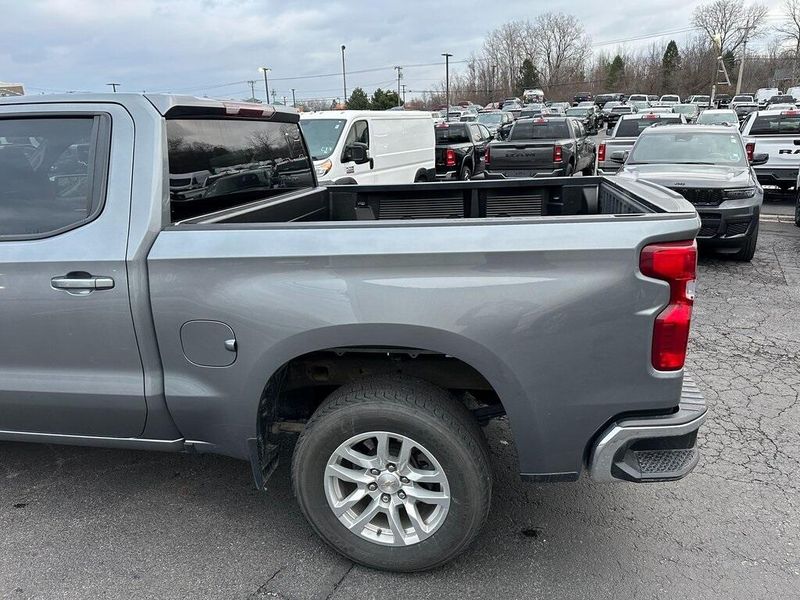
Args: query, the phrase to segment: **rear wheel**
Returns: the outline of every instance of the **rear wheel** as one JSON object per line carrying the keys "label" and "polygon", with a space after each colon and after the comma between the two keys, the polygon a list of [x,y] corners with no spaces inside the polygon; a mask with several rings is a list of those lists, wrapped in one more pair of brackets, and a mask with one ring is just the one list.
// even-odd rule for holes
{"label": "rear wheel", "polygon": [[466,164],[462,167],[459,177],[460,180],[468,180],[471,178],[472,174],[472,170],[470,165]]}
{"label": "rear wheel", "polygon": [[753,231],[748,237],[742,247],[737,253],[732,255],[733,259],[738,261],[747,262],[751,261],[755,253],[757,243],[759,228],[758,221]]}
{"label": "rear wheel", "polygon": [[581,172],[583,176],[592,176],[595,174],[594,171],[594,159],[591,164],[582,170]]}
{"label": "rear wheel", "polygon": [[476,536],[488,515],[492,483],[487,446],[476,421],[465,407],[444,390],[421,380],[396,376],[365,379],[339,388],[318,408],[298,440],[293,459],[292,472],[295,495],[309,523],[328,544],[353,561],[373,568],[402,571],[418,571],[437,567],[462,552]]}

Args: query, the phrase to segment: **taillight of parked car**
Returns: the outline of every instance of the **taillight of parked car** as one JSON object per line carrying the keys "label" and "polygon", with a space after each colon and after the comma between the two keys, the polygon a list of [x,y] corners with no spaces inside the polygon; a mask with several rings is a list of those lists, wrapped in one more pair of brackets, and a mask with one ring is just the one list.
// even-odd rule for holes
{"label": "taillight of parked car", "polygon": [[447,167],[452,167],[456,166],[456,152],[452,149],[447,149],[446,152],[445,162]]}
{"label": "taillight of parked car", "polygon": [[490,165],[490,147],[487,146],[485,149],[484,156],[484,161],[486,165]]}
{"label": "taillight of parked car", "polygon": [[606,145],[605,143],[601,143],[598,148],[598,161],[603,162],[606,160]]}
{"label": "taillight of parked car", "polygon": [[556,162],[562,162],[563,160],[563,155],[562,146],[560,145],[556,145],[554,146],[553,157],[553,161]]}
{"label": "taillight of parked car", "polygon": [[748,162],[752,162],[755,150],[755,144],[754,142],[750,142],[745,145],[746,153],[746,155]]}
{"label": "taillight of parked car", "polygon": [[640,271],[646,276],[668,282],[670,287],[670,296],[669,303],[658,315],[654,324],[651,361],[654,369],[662,371],[675,371],[683,368],[686,355],[694,295],[697,258],[697,245],[693,240],[676,242],[665,242],[653,244],[644,247],[640,256]]}

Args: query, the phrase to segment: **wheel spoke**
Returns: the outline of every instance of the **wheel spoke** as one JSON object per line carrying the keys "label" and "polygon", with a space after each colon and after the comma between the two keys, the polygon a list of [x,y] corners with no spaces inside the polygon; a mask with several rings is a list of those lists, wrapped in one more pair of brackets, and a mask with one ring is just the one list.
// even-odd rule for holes
{"label": "wheel spoke", "polygon": [[338,517],[345,513],[364,498],[367,493],[366,489],[360,488],[350,493],[347,497],[333,506],[332,509],[334,513]]}
{"label": "wheel spoke", "polygon": [[377,450],[376,455],[380,462],[381,466],[385,466],[390,461],[389,448],[389,434],[381,432],[376,435],[377,443]]}
{"label": "wheel spoke", "polygon": [[446,479],[442,472],[438,470],[422,470],[408,467],[404,474],[412,481],[416,483],[444,483]]}
{"label": "wheel spoke", "polygon": [[364,528],[380,510],[380,502],[379,498],[373,498],[371,502],[357,518],[357,519],[350,524],[349,528],[359,534]]}
{"label": "wheel spoke", "polygon": [[407,497],[417,502],[422,502],[428,504],[441,505],[445,505],[449,503],[449,496],[443,492],[439,491],[433,491],[418,487],[414,487],[406,490]]}
{"label": "wheel spoke", "polygon": [[394,537],[394,545],[406,545],[406,537],[404,529],[402,525],[398,509],[399,505],[391,503],[386,512],[389,525]]}
{"label": "wheel spoke", "polygon": [[411,522],[412,527],[417,533],[418,540],[421,540],[428,536],[428,530],[417,510],[416,503],[407,501],[405,504],[406,511]]}
{"label": "wheel spoke", "polygon": [[338,464],[331,464],[326,467],[326,475],[335,477],[341,480],[360,485],[362,487],[367,484],[373,479],[364,472],[357,470],[348,468]]}
{"label": "wheel spoke", "polygon": [[401,446],[398,454],[397,465],[398,471],[402,472],[408,468],[408,461],[409,461],[411,452],[414,446],[412,442],[406,439],[401,439]]}
{"label": "wheel spoke", "polygon": [[352,448],[345,446],[338,449],[338,455],[346,460],[366,469],[379,467],[379,462],[377,457],[372,457],[352,449]]}

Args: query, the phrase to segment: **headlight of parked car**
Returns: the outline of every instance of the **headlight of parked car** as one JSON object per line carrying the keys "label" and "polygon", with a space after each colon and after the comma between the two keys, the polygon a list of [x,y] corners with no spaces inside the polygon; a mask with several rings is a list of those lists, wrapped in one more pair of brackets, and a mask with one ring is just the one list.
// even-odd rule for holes
{"label": "headlight of parked car", "polygon": [[755,194],[755,187],[749,187],[747,188],[728,189],[723,191],[723,196],[725,200],[752,198]]}
{"label": "headlight of parked car", "polygon": [[332,167],[332,163],[330,160],[326,160],[316,167],[316,173],[318,177],[322,177],[326,175],[330,171]]}

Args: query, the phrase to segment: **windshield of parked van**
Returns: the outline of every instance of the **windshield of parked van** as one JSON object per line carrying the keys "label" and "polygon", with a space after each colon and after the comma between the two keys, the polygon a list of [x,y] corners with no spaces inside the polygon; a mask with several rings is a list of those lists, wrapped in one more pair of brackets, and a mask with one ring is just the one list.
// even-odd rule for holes
{"label": "windshield of parked van", "polygon": [[731,133],[719,132],[693,132],[683,131],[675,133],[652,130],[646,135],[641,136],[634,147],[626,164],[693,164],[747,166],[745,150],[738,132]]}
{"label": "windshield of parked van", "polygon": [[540,120],[520,120],[515,123],[508,139],[512,140],[541,139],[558,139],[571,137],[566,121]]}
{"label": "windshield of parked van", "polygon": [[649,127],[657,123],[664,124],[675,124],[680,123],[680,116],[676,115],[672,116],[668,115],[658,114],[651,117],[632,119],[624,119],[620,121],[615,133],[615,137],[638,137],[640,133]]}
{"label": "windshield of parked van", "polygon": [[343,119],[300,119],[300,126],[311,154],[312,160],[321,160],[327,158],[332,154],[345,127],[346,121]]}

